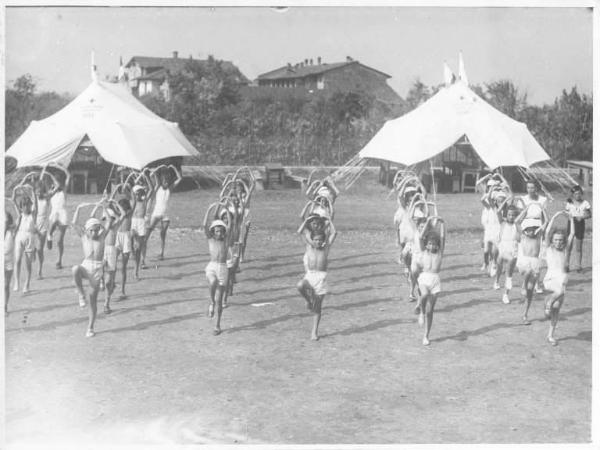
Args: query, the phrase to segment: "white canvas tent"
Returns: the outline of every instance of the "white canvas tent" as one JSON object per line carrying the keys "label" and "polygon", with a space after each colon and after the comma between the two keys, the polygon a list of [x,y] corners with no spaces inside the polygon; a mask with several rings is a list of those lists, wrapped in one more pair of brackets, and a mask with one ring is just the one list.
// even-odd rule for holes
{"label": "white canvas tent", "polygon": [[462,79],[443,88],[427,101],[412,111],[396,119],[388,121],[360,152],[359,157],[385,160],[408,166],[430,159],[456,143],[465,134],[474,150],[487,166],[492,169],[501,166],[519,166],[528,169],[532,164],[551,159],[528,130],[525,124],[512,119],[494,108],[473,92]]}
{"label": "white canvas tent", "polygon": [[67,168],[73,155],[86,136],[91,142],[103,159],[114,164],[140,170],[150,162],[169,157],[195,155],[197,152],[180,130],[177,124],[163,119],[151,112],[133,96],[125,85],[94,80],[82,93],[60,111],[45,119],[32,122],[26,130],[10,148],[6,154],[17,159],[19,167],[42,165],[53,161]]}

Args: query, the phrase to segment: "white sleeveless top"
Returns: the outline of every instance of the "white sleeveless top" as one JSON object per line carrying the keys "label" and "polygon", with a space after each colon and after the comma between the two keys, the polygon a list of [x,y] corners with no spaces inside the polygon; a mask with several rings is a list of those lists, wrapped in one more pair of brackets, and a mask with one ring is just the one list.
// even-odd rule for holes
{"label": "white sleeveless top", "polygon": [[52,196],[50,201],[52,210],[54,211],[58,211],[62,209],[65,209],[66,203],[66,197],[63,189],[62,191],[58,191]]}
{"label": "white sleeveless top", "polygon": [[35,222],[34,219],[33,214],[23,214],[20,222],[18,232],[21,233],[31,233],[35,232],[36,228]]}
{"label": "white sleeveless top", "polygon": [[155,203],[154,210],[152,216],[163,216],[166,214],[168,203],[170,196],[170,189],[164,189],[161,185],[157,190],[155,197]]}

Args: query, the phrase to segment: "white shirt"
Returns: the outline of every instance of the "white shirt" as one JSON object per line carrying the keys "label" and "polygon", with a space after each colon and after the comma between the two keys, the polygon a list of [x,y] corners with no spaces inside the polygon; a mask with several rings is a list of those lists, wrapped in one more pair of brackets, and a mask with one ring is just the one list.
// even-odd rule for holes
{"label": "white shirt", "polygon": [[571,217],[579,219],[583,219],[586,210],[591,210],[591,205],[586,199],[581,202],[577,204],[575,200],[571,203],[567,202],[566,205],[566,209]]}
{"label": "white shirt", "polygon": [[62,210],[60,209],[65,209],[66,203],[66,198],[65,194],[63,190],[59,191],[58,191],[52,196],[50,201],[52,210],[55,211]]}
{"label": "white shirt", "polygon": [[161,185],[157,190],[155,196],[155,203],[154,210],[152,216],[163,216],[166,214],[168,203],[170,196],[170,189],[164,189]]}

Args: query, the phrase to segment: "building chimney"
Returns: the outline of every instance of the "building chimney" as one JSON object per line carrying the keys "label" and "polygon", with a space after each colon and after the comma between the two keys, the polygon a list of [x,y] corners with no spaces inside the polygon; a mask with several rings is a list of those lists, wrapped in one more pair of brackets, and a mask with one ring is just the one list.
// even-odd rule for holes
{"label": "building chimney", "polygon": [[177,59],[178,57],[178,51],[173,51],[173,59]]}
{"label": "building chimney", "polygon": [[321,57],[319,57],[321,56],[317,57],[317,64],[320,65],[321,65]]}
{"label": "building chimney", "polygon": [[348,62],[352,62],[353,60],[353,58],[349,56],[346,56],[346,61]]}

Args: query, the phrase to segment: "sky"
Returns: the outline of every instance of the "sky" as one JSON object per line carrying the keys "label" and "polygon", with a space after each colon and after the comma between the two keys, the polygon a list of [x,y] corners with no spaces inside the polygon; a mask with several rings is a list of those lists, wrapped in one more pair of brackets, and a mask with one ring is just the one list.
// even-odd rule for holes
{"label": "sky", "polygon": [[232,61],[250,79],[286,64],[320,57],[328,63],[344,61],[347,56],[392,76],[388,82],[403,98],[417,78],[428,85],[441,84],[444,60],[458,73],[458,52],[462,51],[470,84],[480,84],[502,79],[511,79],[522,92],[527,93],[529,103],[539,105],[551,102],[566,89],[576,86],[581,93],[592,94],[592,10],[587,8],[398,7],[291,7],[281,12],[265,7],[204,8],[200,7],[6,7],[5,59],[7,84],[26,72],[34,76],[40,91],[49,90],[77,94],[90,83],[90,56],[93,49],[99,75],[118,73],[120,56],[126,62],[133,56],[171,56],[177,50],[180,57],[206,58],[210,54],[219,59]]}

